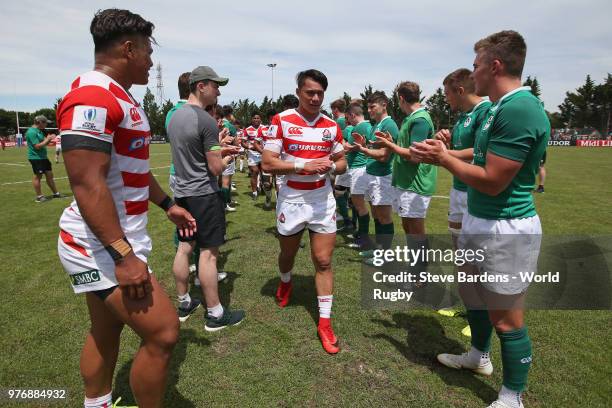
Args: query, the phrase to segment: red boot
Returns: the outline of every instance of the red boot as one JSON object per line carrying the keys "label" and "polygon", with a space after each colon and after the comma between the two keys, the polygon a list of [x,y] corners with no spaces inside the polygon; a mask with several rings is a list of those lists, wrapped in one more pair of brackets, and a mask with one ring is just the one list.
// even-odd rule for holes
{"label": "red boot", "polygon": [[276,293],[276,299],[278,306],[282,308],[288,305],[290,297],[292,290],[292,285],[291,280],[287,283],[280,281]]}
{"label": "red boot", "polygon": [[340,349],[338,345],[338,340],[333,331],[331,324],[331,320],[328,318],[320,318],[317,331],[323,347],[326,352],[330,354],[334,354],[338,353]]}

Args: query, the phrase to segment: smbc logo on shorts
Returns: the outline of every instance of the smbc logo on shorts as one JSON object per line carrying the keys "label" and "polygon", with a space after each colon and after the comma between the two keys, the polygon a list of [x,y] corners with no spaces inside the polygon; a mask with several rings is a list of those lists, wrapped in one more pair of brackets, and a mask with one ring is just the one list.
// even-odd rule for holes
{"label": "smbc logo on shorts", "polygon": [[95,282],[99,282],[101,280],[99,271],[94,269],[89,270],[75,274],[70,276],[72,281],[72,284],[76,286],[78,285],[87,284]]}

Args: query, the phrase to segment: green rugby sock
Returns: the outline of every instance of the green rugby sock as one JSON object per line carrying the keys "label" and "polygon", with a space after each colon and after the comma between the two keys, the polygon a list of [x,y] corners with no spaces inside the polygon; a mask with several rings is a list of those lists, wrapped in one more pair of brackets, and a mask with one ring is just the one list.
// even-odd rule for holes
{"label": "green rugby sock", "polygon": [[482,352],[489,352],[491,347],[491,338],[493,326],[491,324],[487,310],[467,310],[467,318],[470,328],[472,336],[471,341],[472,346]]}
{"label": "green rugby sock", "polygon": [[503,385],[507,388],[514,391],[522,392],[526,386],[528,374],[532,359],[532,351],[531,342],[526,327],[508,332],[497,332],[501,345],[501,350],[503,369]]}
{"label": "green rugby sock", "polygon": [[344,193],[340,196],[336,198],[336,202],[338,210],[338,213],[342,216],[345,221],[343,222],[347,223],[350,222],[350,218],[348,212],[348,203],[346,193]]}
{"label": "green rugby sock", "polygon": [[231,202],[231,193],[229,188],[221,188],[221,190],[223,197],[225,203],[227,204]]}
{"label": "green rugby sock", "polygon": [[364,214],[366,215],[359,215],[358,218],[358,231],[360,236],[362,237],[366,237],[369,235],[369,231],[370,217],[369,213]]}
{"label": "green rugby sock", "polygon": [[377,242],[379,242],[383,249],[387,249],[391,248],[392,243],[394,235],[394,226],[393,222],[388,224],[378,224]]}

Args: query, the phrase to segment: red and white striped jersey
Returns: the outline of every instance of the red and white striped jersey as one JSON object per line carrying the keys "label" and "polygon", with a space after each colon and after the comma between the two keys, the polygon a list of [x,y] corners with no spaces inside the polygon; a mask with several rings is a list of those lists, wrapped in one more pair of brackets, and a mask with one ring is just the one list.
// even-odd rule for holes
{"label": "red and white striped jersey", "polygon": [[[110,166],[106,181],[113,198],[122,228],[125,234],[146,233],[149,192],[149,158],[150,128],[145,112],[123,87],[107,75],[96,71],[90,71],[78,77],[71,85],[71,89],[63,98],[57,109],[57,119],[60,135],[75,134],[104,141],[112,144]],[[76,201],[73,201],[60,218],[60,227],[74,236],[79,237],[93,236],[80,214]]]}
{"label": "red and white striped jersey", "polygon": [[[252,145],[257,142],[262,142],[262,125],[256,128],[251,125],[244,129],[244,135],[249,145]],[[255,155],[260,155],[260,153],[253,149],[249,149],[249,152]]]}
{"label": "red and white striped jersey", "polygon": [[[314,159],[322,158],[336,154],[343,151],[342,142],[342,132],[337,123],[325,115],[319,114],[314,121],[309,122],[294,109],[289,109],[275,116],[269,128],[265,149],[279,154],[282,160],[293,162],[297,161],[306,163]],[[328,174],[301,174],[291,173],[284,176],[284,181],[279,193],[279,201],[301,203],[324,202],[332,193],[332,189]]]}

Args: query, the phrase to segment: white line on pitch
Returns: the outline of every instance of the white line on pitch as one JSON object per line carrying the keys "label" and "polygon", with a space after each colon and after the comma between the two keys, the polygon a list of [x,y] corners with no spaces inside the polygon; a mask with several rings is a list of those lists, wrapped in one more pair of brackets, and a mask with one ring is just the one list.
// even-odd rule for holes
{"label": "white line on pitch", "polygon": [[449,199],[449,197],[448,196],[438,195],[432,195],[433,198],[440,198]]}
{"label": "white line on pitch", "polygon": [[[0,184],[1,185],[12,185],[19,184],[30,183],[33,181],[31,180],[28,180],[24,181],[12,182],[4,183]],[[167,168],[171,167],[169,166],[162,166],[160,167],[156,167],[150,168],[150,170]],[[55,180],[67,179],[67,177],[54,177],[54,181]]]}
{"label": "white line on pitch", "polygon": [[24,164],[12,163],[0,163],[0,164],[4,165],[15,166],[28,166]]}

